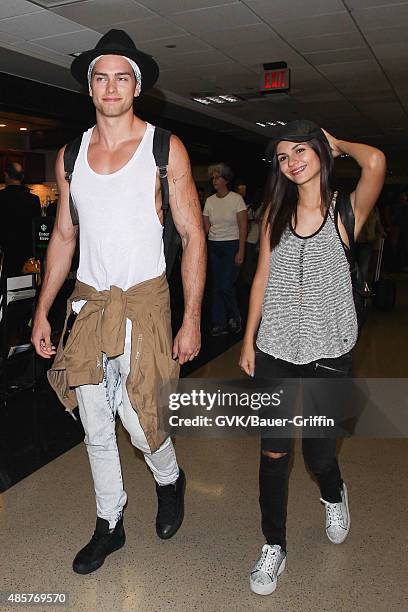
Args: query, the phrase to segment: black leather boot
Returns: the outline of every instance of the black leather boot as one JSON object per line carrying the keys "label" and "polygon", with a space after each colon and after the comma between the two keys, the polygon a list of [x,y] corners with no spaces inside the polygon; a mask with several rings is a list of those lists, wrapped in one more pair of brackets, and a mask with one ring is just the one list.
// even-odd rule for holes
{"label": "black leather boot", "polygon": [[95,531],[89,543],[78,552],[73,562],[73,571],[80,574],[88,574],[96,570],[103,565],[106,556],[122,547],[125,543],[125,534],[123,526],[123,516],[117,523],[115,527],[111,532],[109,529],[109,521],[98,517],[97,518]]}
{"label": "black leather boot", "polygon": [[175,535],[182,523],[184,516],[184,495],[186,483],[185,475],[183,470],[179,467],[179,476],[177,480],[174,484],[159,486],[156,482],[156,488],[158,499],[158,511],[156,521],[156,531],[158,536],[162,539],[168,539]]}

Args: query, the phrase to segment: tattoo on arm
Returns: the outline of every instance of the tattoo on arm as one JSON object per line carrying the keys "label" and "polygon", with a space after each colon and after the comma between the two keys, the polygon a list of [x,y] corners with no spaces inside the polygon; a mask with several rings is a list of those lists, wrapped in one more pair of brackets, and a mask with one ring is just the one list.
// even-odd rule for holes
{"label": "tattoo on arm", "polygon": [[200,202],[196,190],[189,165],[178,177],[170,176],[170,196],[174,211],[174,219],[182,241],[184,255],[188,250],[188,257],[182,256],[182,274],[185,304],[185,314],[189,319],[200,320],[201,303],[205,280],[206,262],[206,246]]}

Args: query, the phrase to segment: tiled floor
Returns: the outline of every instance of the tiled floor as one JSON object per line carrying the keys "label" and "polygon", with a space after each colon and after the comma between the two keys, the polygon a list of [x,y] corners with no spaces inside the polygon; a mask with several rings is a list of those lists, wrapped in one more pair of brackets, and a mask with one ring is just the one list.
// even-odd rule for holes
{"label": "tiled floor", "polygon": [[[154,522],[156,502],[152,478],[140,457],[134,450],[120,426],[118,433],[125,483],[129,498],[125,519],[127,542],[125,547],[108,558],[100,570],[88,576],[75,575],[71,569],[72,558],[93,532],[95,510],[91,480],[85,447],[78,445],[10,488],[0,495],[0,563],[1,591],[67,592],[71,610],[91,612],[243,611],[272,610],[279,612],[337,611],[342,612],[386,612],[407,610],[408,597],[406,570],[408,531],[406,516],[408,504],[407,439],[345,439],[341,445],[340,464],[349,489],[352,520],[350,535],[343,545],[331,545],[324,533],[324,511],[319,501],[318,489],[306,471],[297,446],[290,481],[288,527],[288,562],[275,593],[266,599],[249,593],[248,574],[263,542],[259,524],[257,480],[258,444],[255,438],[229,439],[204,439],[178,438],[176,444],[179,461],[187,473],[186,516],[180,532],[171,541],[161,541],[155,536]],[[373,313],[355,352],[356,374],[362,376],[407,377],[408,315],[408,283],[402,280],[399,284],[398,310],[392,315]],[[194,373],[194,377],[240,377],[238,368],[239,344],[234,346]],[[31,609],[8,606],[0,610]],[[37,609],[65,609],[41,606]]]}

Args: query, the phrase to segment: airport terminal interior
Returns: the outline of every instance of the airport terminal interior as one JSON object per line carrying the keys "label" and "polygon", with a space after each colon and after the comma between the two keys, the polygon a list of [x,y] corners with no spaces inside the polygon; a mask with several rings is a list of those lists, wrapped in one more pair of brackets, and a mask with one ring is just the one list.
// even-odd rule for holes
{"label": "airport terminal interior", "polygon": [[[8,598],[11,593],[65,594],[60,604],[36,602],[36,609],[94,612],[237,612],[267,610],[282,612],[399,612],[407,609],[408,418],[408,359],[408,2],[393,0],[87,0],[0,0],[0,189],[7,188],[9,163],[22,165],[24,181],[38,203],[24,270],[7,270],[7,253],[1,254],[0,335],[0,610],[32,610],[32,605]],[[117,437],[128,504],[123,515],[127,545],[107,557],[102,567],[86,576],[72,572],[72,560],[91,536],[95,525],[95,496],[79,411],[67,412],[46,380],[50,362],[37,356],[30,342],[35,307],[44,277],[46,251],[54,223],[59,193],[54,170],[58,149],[95,124],[94,104],[70,73],[70,65],[78,55],[92,48],[111,29],[126,30],[138,48],[156,59],[161,73],[154,87],[135,100],[134,113],[145,121],[173,132],[185,143],[202,208],[214,191],[207,169],[220,161],[233,168],[235,183],[248,208],[261,204],[270,164],[264,151],[279,129],[293,120],[309,119],[341,140],[365,143],[384,151],[387,161],[385,181],[376,206],[378,226],[367,263],[366,321],[353,352],[353,374],[357,383],[372,389],[364,414],[364,426],[345,433],[338,441],[338,459],[349,494],[351,529],[345,542],[334,546],[325,535],[325,514],[317,484],[305,466],[298,438],[290,462],[287,563],[274,593],[263,597],[250,591],[249,574],[264,542],[260,523],[258,470],[260,457],[259,437],[246,432],[174,435],[177,458],[186,475],[185,516],[179,531],[169,541],[157,538],[155,524],[157,501],[153,477],[118,418]],[[216,335],[212,318],[214,272],[208,267],[201,314],[202,349],[197,357],[181,367],[181,379],[194,379],[197,388],[208,379],[240,385],[247,377],[238,367],[256,261],[254,257],[237,278],[236,293],[243,327]],[[61,338],[67,299],[74,288],[79,252],[49,314],[54,343]],[[184,307],[180,252],[169,280],[173,336],[181,326]],[[353,192],[359,177],[359,167],[347,154],[335,160],[335,188]],[[15,253],[27,248],[16,224],[6,230],[15,233]],[[0,190],[0,224],[7,224],[4,215]]]}

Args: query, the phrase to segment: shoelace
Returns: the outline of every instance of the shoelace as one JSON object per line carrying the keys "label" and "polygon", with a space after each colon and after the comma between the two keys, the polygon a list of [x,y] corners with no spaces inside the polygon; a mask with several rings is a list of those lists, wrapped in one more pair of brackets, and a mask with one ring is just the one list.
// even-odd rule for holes
{"label": "shoelace", "polygon": [[327,511],[328,526],[339,525],[344,528],[344,522],[343,515],[341,511],[341,502],[333,503],[328,502],[320,498],[326,507]]}
{"label": "shoelace", "polygon": [[258,571],[262,571],[268,574],[272,579],[275,570],[275,566],[278,560],[278,551],[275,549],[266,548],[268,549],[263,550],[260,558],[255,565],[252,573]]}

